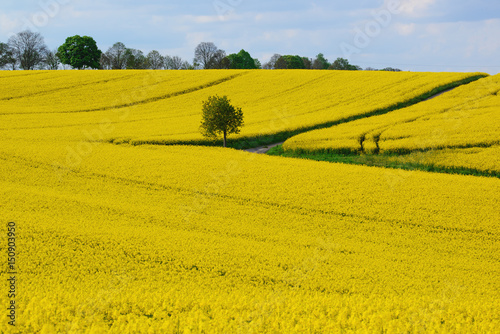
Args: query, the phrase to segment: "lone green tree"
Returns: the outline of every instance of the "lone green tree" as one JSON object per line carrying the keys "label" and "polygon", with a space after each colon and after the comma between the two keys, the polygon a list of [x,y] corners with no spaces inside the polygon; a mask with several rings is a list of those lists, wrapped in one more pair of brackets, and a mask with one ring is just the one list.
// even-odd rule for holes
{"label": "lone green tree", "polygon": [[101,50],[99,50],[95,41],[92,37],[75,35],[66,39],[65,43],[58,48],[58,52],[57,54],[62,63],[69,65],[77,69],[92,68],[97,70],[100,66]]}
{"label": "lone green tree", "polygon": [[231,104],[229,99],[225,96],[220,97],[216,95],[214,96],[210,96],[207,100],[203,102],[202,115],[202,122],[200,128],[201,133],[206,137],[213,138],[217,138],[221,133],[223,136],[223,144],[226,148],[226,139],[228,134],[238,134],[244,123],[243,120],[243,113],[241,108],[235,107]]}

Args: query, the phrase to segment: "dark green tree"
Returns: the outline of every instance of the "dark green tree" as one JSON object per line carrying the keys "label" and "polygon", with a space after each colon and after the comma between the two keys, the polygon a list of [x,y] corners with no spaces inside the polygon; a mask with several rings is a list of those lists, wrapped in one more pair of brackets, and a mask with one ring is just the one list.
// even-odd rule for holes
{"label": "dark green tree", "polygon": [[398,68],[387,67],[383,69],[382,70],[382,71],[397,72],[401,72],[402,70]]}
{"label": "dark green tree", "polygon": [[230,59],[227,56],[223,59],[222,60],[220,64],[220,68],[223,69],[230,69],[231,63]]}
{"label": "dark green tree", "polygon": [[334,70],[349,70],[353,71],[362,69],[359,66],[351,65],[347,59],[343,58],[337,58],[334,62],[329,68],[329,69]]}
{"label": "dark green tree", "polygon": [[313,62],[312,59],[306,57],[302,57],[302,59],[304,66],[305,69],[312,69]]}
{"label": "dark green tree", "polygon": [[305,69],[304,61],[303,58],[297,55],[293,56],[294,55],[284,55],[279,58],[276,62],[275,67],[277,69]]}
{"label": "dark green tree", "polygon": [[317,58],[313,61],[312,68],[318,70],[325,70],[329,68],[331,64],[328,61],[321,52],[315,57]]}
{"label": "dark green tree", "polygon": [[66,64],[80,70],[82,69],[89,68],[98,69],[100,66],[100,62],[102,51],[98,49],[96,42],[92,37],[75,35],[67,38],[64,44],[59,47],[57,55],[61,61],[62,64]]}
{"label": "dark green tree", "polygon": [[229,68],[232,69],[258,69],[255,59],[252,58],[250,54],[246,51],[242,49],[238,54],[231,54],[227,57],[229,61]]}
{"label": "dark green tree", "polygon": [[241,69],[242,64],[241,63],[242,61],[238,55],[239,54],[230,54],[225,58],[224,62],[228,67],[226,68],[231,69]]}
{"label": "dark green tree", "polygon": [[227,64],[225,61],[226,55],[225,51],[218,49],[212,56],[207,64],[205,68],[208,69],[224,69]]}
{"label": "dark green tree", "polygon": [[2,68],[9,65],[13,68],[15,67],[16,61],[16,60],[12,51],[8,45],[4,43],[0,43],[0,68]]}
{"label": "dark green tree", "polygon": [[241,108],[232,106],[229,99],[225,96],[220,97],[216,95],[208,97],[208,100],[203,102],[202,111],[202,122],[200,126],[200,131],[205,137],[216,138],[221,134],[223,135],[223,146],[226,147],[226,141],[227,135],[234,133],[234,134],[238,134],[244,123],[243,120],[243,113]]}
{"label": "dark green tree", "polygon": [[254,62],[256,69],[262,69],[262,65],[259,59],[257,58],[252,59],[254,60]]}
{"label": "dark green tree", "polygon": [[143,69],[147,68],[147,59],[143,52],[140,50],[129,48],[127,48],[124,55],[126,59],[126,69]]}
{"label": "dark green tree", "polygon": [[287,63],[285,58],[283,57],[285,56],[281,56],[275,61],[274,65],[274,69],[287,69]]}

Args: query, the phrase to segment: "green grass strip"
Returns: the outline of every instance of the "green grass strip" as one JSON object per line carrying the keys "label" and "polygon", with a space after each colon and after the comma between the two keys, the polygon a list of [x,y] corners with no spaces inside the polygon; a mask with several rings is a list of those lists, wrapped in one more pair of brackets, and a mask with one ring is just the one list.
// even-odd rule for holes
{"label": "green grass strip", "polygon": [[345,154],[320,152],[316,153],[292,152],[285,152],[280,144],[270,149],[266,154],[273,156],[279,156],[293,158],[298,158],[319,161],[323,161],[337,163],[351,164],[408,170],[419,170],[429,172],[443,173],[450,174],[468,175],[500,178],[500,171],[494,171],[488,172],[471,168],[461,167],[448,167],[436,165],[400,162],[387,160],[387,158],[398,154],[388,155],[366,154],[361,154],[349,153]]}

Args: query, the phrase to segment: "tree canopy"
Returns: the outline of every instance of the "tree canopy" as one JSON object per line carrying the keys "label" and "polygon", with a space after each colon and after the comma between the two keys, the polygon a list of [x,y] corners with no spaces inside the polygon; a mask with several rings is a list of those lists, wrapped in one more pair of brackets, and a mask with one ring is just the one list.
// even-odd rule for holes
{"label": "tree canopy", "polygon": [[223,135],[223,146],[226,147],[226,139],[228,134],[238,134],[244,123],[243,120],[243,114],[242,109],[231,105],[230,100],[225,96],[220,97],[216,95],[208,97],[208,100],[204,101],[202,107],[202,122],[200,126],[200,131],[205,137],[216,138],[221,134]]}
{"label": "tree canopy", "polygon": [[313,62],[313,66],[312,64],[313,69],[320,70],[325,70],[329,68],[331,64],[328,61],[321,52],[316,56],[316,58]]}
{"label": "tree canopy", "polygon": [[293,56],[294,55],[285,55],[283,56],[282,56],[276,61],[275,66],[276,69],[305,69],[304,61],[303,58],[297,55]]}
{"label": "tree canopy", "polygon": [[101,59],[103,63],[102,66],[103,68],[120,69],[126,69],[127,63],[127,53],[126,55],[127,50],[126,46],[120,42],[116,42],[113,46],[109,48]]}
{"label": "tree canopy", "polygon": [[4,43],[0,43],[0,68],[2,68],[8,65],[15,65],[16,61],[14,58],[13,52],[12,51],[8,45]]}
{"label": "tree canopy", "polygon": [[232,69],[258,69],[255,59],[252,58],[250,54],[246,51],[242,49],[239,53],[235,54],[231,54],[227,56],[229,63],[229,68]]}
{"label": "tree canopy", "polygon": [[[212,62],[213,64],[213,58],[217,56],[216,53],[219,51],[215,44],[211,42],[201,42],[195,49],[195,55],[194,62],[198,64],[204,68],[205,69],[209,69],[211,65]],[[225,58],[225,53],[224,56]]]}
{"label": "tree canopy", "polygon": [[151,50],[146,57],[147,66],[148,68],[156,70],[165,67],[165,57],[162,56],[159,51],[155,50]]}
{"label": "tree canopy", "polygon": [[360,70],[361,68],[357,66],[353,65],[351,65],[347,59],[343,58],[337,58],[334,62],[329,68],[329,69],[334,70]]}
{"label": "tree canopy", "polygon": [[225,65],[226,52],[224,50],[218,49],[212,56],[209,61],[204,68],[209,69],[220,69],[227,68],[227,64]]}
{"label": "tree canopy", "polygon": [[[274,54],[268,62],[261,64],[258,58],[252,58],[249,52],[243,49],[236,53],[226,55],[226,51],[219,49],[213,42],[201,42],[195,49],[195,57],[192,64],[177,56],[162,55],[159,51],[154,50],[146,54],[140,50],[126,47],[123,43],[117,42],[104,53],[98,49],[96,42],[92,37],[76,35],[68,38],[56,51],[49,51],[41,34],[26,30],[10,37],[8,44],[0,43],[0,69],[8,68],[14,70],[20,68],[25,70],[42,69],[58,69],[61,63],[77,69],[93,68],[108,69],[248,69],[318,69],[341,70],[362,70],[360,66],[351,65],[347,59],[338,58],[331,64],[321,52],[314,59],[297,55],[286,55]],[[402,71],[396,68],[387,67],[382,71]],[[366,70],[375,70],[370,67]]]}
{"label": "tree canopy", "polygon": [[274,69],[276,68],[276,64],[278,60],[282,57],[280,54],[274,54],[268,62],[264,63],[264,64],[262,67],[265,69]]}
{"label": "tree canopy", "polygon": [[143,69],[147,68],[147,59],[143,52],[140,50],[129,48],[127,48],[125,52],[126,64],[126,69]]}
{"label": "tree canopy", "polygon": [[100,66],[100,60],[102,51],[98,49],[96,42],[92,37],[75,35],[67,38],[64,44],[59,47],[57,55],[62,63],[72,66],[72,67],[80,70],[86,68],[98,69]]}
{"label": "tree canopy", "polygon": [[14,58],[19,64],[22,69],[27,70],[34,70],[36,67],[44,62],[45,56],[48,49],[41,34],[26,30],[25,30],[9,38],[8,44]]}
{"label": "tree canopy", "polygon": [[44,63],[45,63],[45,68],[49,70],[57,70],[59,67],[60,63],[61,63],[56,50],[52,51],[47,51]]}

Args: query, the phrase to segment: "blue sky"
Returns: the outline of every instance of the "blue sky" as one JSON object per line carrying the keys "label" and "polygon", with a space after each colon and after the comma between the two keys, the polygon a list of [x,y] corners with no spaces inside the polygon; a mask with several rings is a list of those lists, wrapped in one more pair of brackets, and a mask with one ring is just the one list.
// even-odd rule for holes
{"label": "blue sky", "polygon": [[309,1],[287,0],[268,1],[256,0],[203,0],[185,1],[147,0],[140,1],[122,0],[2,0],[0,7],[0,41],[6,42],[11,34],[30,28],[41,33],[50,49],[56,49],[67,37],[78,34],[92,36],[104,52],[118,40],[131,48],[141,49],[146,53],[155,49],[166,55],[177,55],[192,62],[194,49],[199,42],[213,42],[229,54],[244,49],[264,63],[275,53],[300,55],[312,58],[322,52],[331,62],[338,57],[348,58],[351,63],[365,67],[381,68],[390,66],[412,71],[479,71],[495,74],[500,73],[500,0],[389,0]]}

